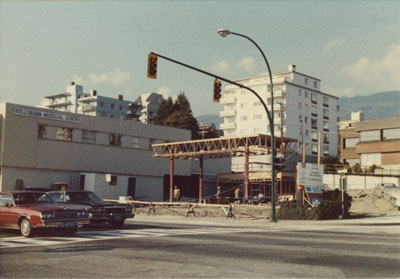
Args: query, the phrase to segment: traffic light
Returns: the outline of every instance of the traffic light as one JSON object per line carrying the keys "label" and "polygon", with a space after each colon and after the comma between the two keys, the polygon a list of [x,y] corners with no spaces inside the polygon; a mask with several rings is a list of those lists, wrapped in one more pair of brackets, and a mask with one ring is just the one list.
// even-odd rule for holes
{"label": "traffic light", "polygon": [[220,80],[216,79],[215,79],[214,83],[213,96],[213,100],[214,102],[218,102],[218,103],[220,102],[221,94],[221,86],[222,84]]}
{"label": "traffic light", "polygon": [[148,66],[147,77],[149,78],[156,79],[157,77],[157,62],[158,56],[154,54],[150,53],[148,56]]}

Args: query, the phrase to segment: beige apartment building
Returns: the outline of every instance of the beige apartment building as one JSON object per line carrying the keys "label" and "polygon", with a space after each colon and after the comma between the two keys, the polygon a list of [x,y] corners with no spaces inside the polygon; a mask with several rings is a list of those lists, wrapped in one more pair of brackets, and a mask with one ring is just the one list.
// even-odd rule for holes
{"label": "beige apartment building", "polygon": [[[61,182],[67,183],[69,188],[91,190],[95,192],[102,198],[116,198],[129,195],[139,197],[145,200],[163,200],[165,196],[165,182],[170,172],[168,159],[152,157],[152,144],[190,140],[191,134],[189,130],[146,124],[135,121],[97,117],[8,103],[0,103],[0,191],[31,188],[50,188],[54,183]],[[189,163],[176,159],[174,173],[181,181],[182,187],[196,187],[185,182],[193,181],[193,177],[198,171],[198,162]],[[211,188],[216,185],[217,171],[226,172],[231,167],[222,161],[205,163],[205,184],[209,183]]]}
{"label": "beige apartment building", "polygon": [[348,162],[351,166],[358,163],[362,167],[366,167],[374,165],[386,168],[400,168],[400,118],[394,118],[390,119],[372,120],[363,121],[359,121],[350,127],[339,130],[340,140],[340,158],[341,162]]}

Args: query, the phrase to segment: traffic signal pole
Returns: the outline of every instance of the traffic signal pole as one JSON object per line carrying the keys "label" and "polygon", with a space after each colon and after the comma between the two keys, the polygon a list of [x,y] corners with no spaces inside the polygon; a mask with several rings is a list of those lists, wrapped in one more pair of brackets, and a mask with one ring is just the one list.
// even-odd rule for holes
{"label": "traffic signal pole", "polygon": [[[154,55],[164,59],[171,62],[193,70],[215,78],[228,83],[235,85],[239,87],[247,90],[254,94],[259,100],[263,106],[267,114],[268,119],[271,127],[273,129],[274,125],[273,124],[273,113],[271,114],[268,109],[263,99],[259,95],[259,94],[252,89],[248,87],[233,81],[214,74],[192,66],[170,58],[153,52],[151,52],[150,55]],[[274,160],[275,146],[274,131],[272,129],[271,133],[271,148],[272,152],[271,157],[271,202],[272,206],[271,213],[271,222],[276,222],[275,203],[275,170],[274,166],[275,162]],[[271,82],[271,92],[273,92],[272,74],[271,73],[268,62],[266,61],[268,68],[270,76]],[[271,107],[273,111],[273,94],[271,94]]]}

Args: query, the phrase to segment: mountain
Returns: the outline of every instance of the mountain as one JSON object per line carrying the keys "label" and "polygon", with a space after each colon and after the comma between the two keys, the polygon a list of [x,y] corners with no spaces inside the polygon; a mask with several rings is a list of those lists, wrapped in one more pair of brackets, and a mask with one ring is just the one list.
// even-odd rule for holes
{"label": "mountain", "polygon": [[340,98],[338,102],[340,106],[339,116],[341,120],[350,120],[350,113],[353,112],[362,111],[366,120],[371,120],[393,118],[400,117],[400,91],[386,91],[372,94],[367,96],[359,96],[347,98],[348,97]]}
{"label": "mountain", "polygon": [[221,123],[223,123],[223,118],[218,115],[214,115],[210,114],[209,115],[205,115],[197,116],[196,118],[198,122],[199,123],[203,122],[207,122],[210,126],[213,122],[218,130]]}

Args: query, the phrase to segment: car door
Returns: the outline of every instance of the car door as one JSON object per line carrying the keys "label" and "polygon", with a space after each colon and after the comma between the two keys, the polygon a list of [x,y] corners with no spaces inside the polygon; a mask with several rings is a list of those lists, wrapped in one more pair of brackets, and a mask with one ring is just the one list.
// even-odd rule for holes
{"label": "car door", "polygon": [[0,227],[8,228],[12,227],[11,224],[11,217],[13,213],[13,207],[14,207],[12,198],[11,194],[4,193],[5,194],[1,193],[3,194],[0,194]]}

